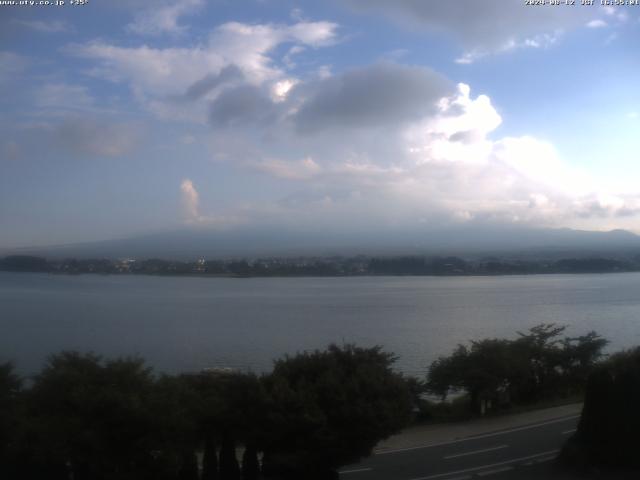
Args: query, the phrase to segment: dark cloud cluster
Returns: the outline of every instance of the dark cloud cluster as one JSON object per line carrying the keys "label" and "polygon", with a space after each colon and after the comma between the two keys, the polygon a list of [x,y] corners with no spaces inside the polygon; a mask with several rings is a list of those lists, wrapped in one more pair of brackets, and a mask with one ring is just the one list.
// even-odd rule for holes
{"label": "dark cloud cluster", "polygon": [[367,127],[416,120],[435,112],[437,101],[453,91],[452,85],[446,78],[431,69],[390,63],[380,63],[347,71],[335,77],[331,77],[311,85],[304,90],[309,97],[295,116],[295,121],[299,131],[306,133],[334,127]]}
{"label": "dark cloud cluster", "polygon": [[275,109],[275,105],[264,91],[263,89],[250,85],[243,85],[225,90],[211,102],[210,111],[210,120],[213,126],[218,127],[228,127],[239,126],[243,127],[248,125],[257,123],[261,124],[273,117]]}
{"label": "dark cloud cluster", "polygon": [[[358,129],[388,125],[396,126],[434,114],[438,100],[454,91],[453,86],[449,80],[431,69],[392,63],[379,63],[363,67],[352,69],[338,75],[292,87],[285,98],[275,99],[266,88],[248,84],[224,89],[210,104],[210,122],[215,127],[225,127],[267,123],[271,126],[276,122],[291,122],[296,132],[306,135],[323,131],[341,129]],[[227,69],[217,75],[208,77],[190,87],[188,94],[195,98],[220,85],[224,78],[239,78]]]}
{"label": "dark cloud cluster", "polygon": [[583,25],[597,16],[598,10],[594,8],[527,8],[522,0],[466,0],[444,1],[404,0],[347,0],[348,4],[358,12],[381,14],[411,28],[425,30],[433,33],[451,35],[461,43],[464,49],[477,55],[485,54],[494,51],[501,51],[520,46],[539,47],[553,39],[549,36]]}
{"label": "dark cloud cluster", "polygon": [[194,101],[200,99],[215,89],[221,86],[226,85],[232,82],[242,80],[244,76],[241,70],[236,65],[228,65],[220,70],[217,74],[208,74],[201,79],[193,83],[187,90],[184,95],[185,99]]}

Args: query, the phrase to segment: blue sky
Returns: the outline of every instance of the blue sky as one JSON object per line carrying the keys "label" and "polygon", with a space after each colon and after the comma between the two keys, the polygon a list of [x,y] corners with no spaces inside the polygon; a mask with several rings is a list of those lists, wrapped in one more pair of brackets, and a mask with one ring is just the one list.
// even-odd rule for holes
{"label": "blue sky", "polygon": [[432,2],[414,0],[272,1],[101,1],[91,0],[85,5],[0,7],[0,247],[91,241],[186,227],[228,231],[242,227],[362,232],[444,226],[471,222],[604,230],[622,228],[640,232],[640,167],[637,161],[640,148],[640,53],[640,7],[526,6],[519,0]]}

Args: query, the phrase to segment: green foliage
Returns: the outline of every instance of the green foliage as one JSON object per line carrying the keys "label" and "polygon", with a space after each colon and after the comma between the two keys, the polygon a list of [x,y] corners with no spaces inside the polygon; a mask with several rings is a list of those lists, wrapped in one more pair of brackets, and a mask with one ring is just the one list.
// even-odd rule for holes
{"label": "green foliage", "polygon": [[390,369],[395,358],[378,347],[364,349],[349,345],[342,347],[332,345],[325,351],[299,354],[276,362],[273,373],[264,380],[270,398],[268,431],[272,433],[264,446],[266,467],[283,474],[295,475],[301,473],[328,471],[358,460],[367,455],[378,442],[401,429],[409,421],[411,410],[411,395],[403,378]]}
{"label": "green foliage", "polygon": [[560,338],[566,327],[553,324],[542,324],[532,328],[526,333],[520,333],[516,340],[498,339],[488,339],[471,342],[470,346],[460,345],[448,356],[442,356],[431,364],[427,378],[427,391],[445,400],[450,392],[465,391],[470,397],[470,408],[475,412],[480,412],[482,404],[495,406],[536,402],[559,394],[568,395],[583,388],[588,374],[602,356],[602,349],[608,343],[594,332],[575,338]]}
{"label": "green foliage", "polygon": [[151,392],[152,378],[150,371],[140,359],[125,359],[105,362],[99,357],[90,354],[82,355],[75,352],[64,352],[50,358],[48,363],[40,374],[35,377],[33,386],[27,394],[29,448],[36,452],[35,464],[46,463],[54,465],[70,465],[75,472],[75,478],[109,478],[110,473],[124,471],[132,474],[145,470],[150,462],[149,453],[154,439],[152,435],[154,420],[146,409],[147,400]]}
{"label": "green foliage", "polygon": [[[267,476],[270,467],[278,473],[303,472],[304,479],[319,475],[337,476],[334,469],[368,454],[379,440],[399,430],[409,419],[412,405],[422,388],[421,382],[408,382],[390,369],[395,357],[378,348],[364,349],[349,345],[344,347],[330,346],[327,351],[300,354],[277,361],[272,374],[262,378],[238,372],[210,371],[194,374],[155,376],[142,360],[135,358],[107,360],[95,355],[65,352],[52,356],[28,389],[22,389],[20,379],[14,375],[11,364],[0,365],[0,417],[2,428],[0,475],[10,480],[55,479],[98,480],[255,479],[259,477],[258,451],[263,453]],[[245,447],[241,471],[236,456],[236,443]],[[202,474],[198,464],[197,452],[202,452]]]}

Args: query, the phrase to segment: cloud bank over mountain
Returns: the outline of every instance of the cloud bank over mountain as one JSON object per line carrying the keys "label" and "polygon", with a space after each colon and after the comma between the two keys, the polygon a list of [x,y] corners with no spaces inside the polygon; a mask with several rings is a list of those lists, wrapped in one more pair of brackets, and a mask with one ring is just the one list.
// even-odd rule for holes
{"label": "cloud bank over mountain", "polygon": [[[135,231],[174,228],[180,225],[224,231],[241,228],[360,235],[364,243],[375,230],[395,232],[440,230],[468,225],[530,228],[637,229],[640,193],[601,178],[591,164],[574,154],[548,136],[539,119],[547,110],[562,113],[582,105],[587,119],[597,122],[592,96],[567,93],[572,104],[548,106],[544,101],[545,83],[541,89],[505,92],[500,76],[514,74],[509,64],[535,51],[539,65],[549,56],[549,75],[562,64],[557,56],[577,36],[605,47],[611,35],[622,35],[632,22],[627,10],[600,8],[527,8],[515,1],[447,2],[349,0],[346,7],[312,19],[302,8],[271,17],[232,7],[219,14],[205,1],[193,0],[182,2],[137,2],[135,8],[123,1],[100,7],[106,18],[128,19],[104,26],[109,35],[87,32],[72,18],[13,17],[2,24],[15,30],[57,39],[54,61],[46,62],[35,47],[0,51],[0,84],[12,88],[39,79],[38,88],[25,87],[3,102],[14,118],[0,134],[1,165],[7,178],[32,179],[29,172],[41,169],[38,205],[49,205],[47,197],[58,197],[58,212],[68,209],[65,222],[76,235],[84,223],[105,222],[101,235],[121,236]],[[17,244],[37,230],[37,222],[28,222],[21,192],[8,184],[6,199],[20,206],[4,214],[17,228],[7,244]],[[34,216],[54,230],[56,216],[44,209]],[[637,127],[627,101],[613,99],[625,108],[619,117]],[[374,45],[367,51],[348,50],[361,36]],[[97,194],[90,211],[84,186]],[[363,23],[360,32],[350,23],[354,17]],[[386,37],[376,37],[375,28],[386,28]],[[77,195],[66,202],[63,187]],[[428,45],[422,51],[411,42]],[[53,237],[66,240],[62,230]]]}

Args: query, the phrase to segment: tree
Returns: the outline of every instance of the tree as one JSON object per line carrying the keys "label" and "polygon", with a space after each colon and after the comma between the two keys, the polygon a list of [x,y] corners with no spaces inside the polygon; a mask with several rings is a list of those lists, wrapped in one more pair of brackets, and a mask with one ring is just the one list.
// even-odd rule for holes
{"label": "tree", "polygon": [[178,472],[178,480],[198,480],[199,477],[198,472],[198,461],[195,453],[193,450],[183,451],[180,468]]}
{"label": "tree", "polygon": [[517,332],[520,338],[514,341],[514,347],[520,361],[524,360],[526,365],[521,363],[515,390],[520,401],[529,402],[536,401],[552,392],[556,391],[559,385],[559,381],[562,371],[557,367],[561,366],[563,353],[560,346],[562,342],[559,336],[566,330],[566,326],[559,326],[552,323],[546,324],[544,323],[533,327],[526,333]]}
{"label": "tree", "polygon": [[468,349],[463,345],[458,345],[450,356],[440,356],[431,364],[428,371],[427,380],[425,383],[427,392],[439,396],[441,401],[445,401],[452,390],[458,390],[464,388],[462,378],[465,367],[467,363]]}
{"label": "tree", "polygon": [[582,466],[595,465],[622,468],[640,469],[640,460],[638,456],[637,439],[640,428],[640,415],[637,408],[640,403],[640,347],[613,355],[595,370],[589,377],[582,414],[576,433],[563,448],[562,457],[567,463]]}
{"label": "tree", "polygon": [[487,339],[470,342],[470,346],[458,345],[450,356],[441,356],[430,365],[427,377],[427,391],[441,397],[443,402],[451,391],[463,391],[469,395],[471,412],[483,413],[484,407],[492,404],[529,403],[560,394],[567,394],[579,391],[584,387],[587,376],[602,357],[602,350],[607,342],[594,332],[575,338],[559,338],[567,327],[550,324],[541,324],[532,328],[526,333],[518,333],[520,337],[514,340],[502,339]]}
{"label": "tree", "polygon": [[152,436],[154,419],[149,415],[147,407],[153,379],[150,371],[141,359],[122,359],[105,362],[98,356],[73,352],[65,352],[51,357],[42,372],[35,377],[33,386],[28,395],[28,410],[30,435],[32,442],[30,446],[36,464],[44,464],[61,469],[69,465],[76,480],[106,478],[118,471],[121,479],[125,472],[133,475],[137,472],[142,479],[150,461],[150,454],[155,440]]}
{"label": "tree", "polygon": [[257,480],[259,477],[259,472],[260,468],[257,455],[258,454],[256,446],[253,444],[248,444],[245,448],[242,459],[242,480]]}
{"label": "tree", "polygon": [[215,438],[211,433],[205,436],[203,457],[202,480],[218,480],[218,461]]}
{"label": "tree", "polygon": [[359,348],[352,345],[339,346],[331,345],[327,350],[301,354],[276,361],[272,374],[263,379],[269,398],[269,417],[266,430],[269,434],[262,446],[264,452],[263,469],[264,476],[275,475],[288,478],[335,478],[337,467],[354,462],[368,455],[379,441],[400,430],[411,417],[411,396],[403,377],[391,370],[395,357],[379,348]]}
{"label": "tree", "polygon": [[[196,421],[199,443],[205,446],[205,467],[202,474],[207,478],[215,478],[219,466],[219,479],[239,478],[240,470],[235,453],[237,441],[245,445],[257,445],[263,433],[264,419],[266,415],[266,402],[263,386],[255,375],[248,373],[218,371],[214,370],[183,376],[198,397],[193,409]],[[220,445],[219,463],[215,455],[216,445]]]}
{"label": "tree", "polygon": [[231,434],[226,433],[223,437],[221,445],[219,467],[220,465],[220,476],[221,480],[240,480],[240,467],[236,455],[235,442]]}
{"label": "tree", "polygon": [[460,344],[450,357],[442,357],[432,363],[429,369],[427,386],[429,391],[445,398],[449,392],[463,390],[469,394],[471,410],[476,413],[483,413],[486,406],[493,402],[499,401],[501,393],[507,391],[513,374],[510,361],[512,354],[510,342],[506,340],[492,339],[488,339],[480,341],[472,341],[470,348]]}
{"label": "tree", "polygon": [[573,338],[565,338],[562,342],[562,355],[561,366],[564,373],[565,380],[568,382],[568,386],[574,389],[586,384],[589,375],[603,356],[602,352],[608,341],[598,335],[594,330],[585,335]]}
{"label": "tree", "polygon": [[14,373],[14,365],[8,362],[0,365],[0,477],[4,477],[11,478],[12,469],[15,464],[14,460],[15,456],[15,446],[17,439],[17,431],[21,418],[19,418],[19,403],[22,386],[22,379]]}

